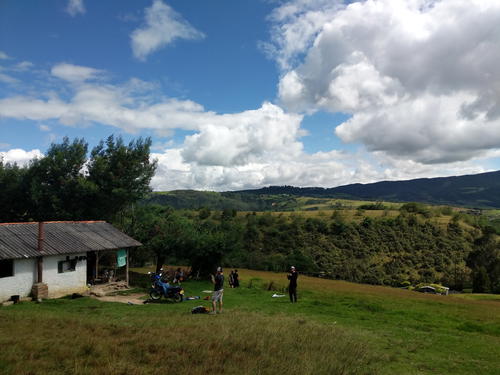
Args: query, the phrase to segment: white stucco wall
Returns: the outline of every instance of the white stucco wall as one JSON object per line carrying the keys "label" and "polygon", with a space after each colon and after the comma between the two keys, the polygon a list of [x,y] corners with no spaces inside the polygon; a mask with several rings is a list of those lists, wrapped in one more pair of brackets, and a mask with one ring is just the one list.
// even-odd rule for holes
{"label": "white stucco wall", "polygon": [[18,260],[14,260],[14,276],[0,278],[0,302],[7,300],[13,295],[19,295],[22,297],[26,297],[31,293],[31,289],[36,276],[36,259],[20,259]]}
{"label": "white stucco wall", "polygon": [[[43,282],[47,284],[50,298],[55,298],[74,293],[79,293],[83,292],[87,289],[86,284],[86,277],[87,273],[86,260],[77,261],[75,271],[62,273],[58,273],[58,262],[66,260],[66,255],[62,256],[58,256],[44,257],[43,271]],[[81,253],[79,254],[71,254],[69,257],[73,259],[76,256],[86,256],[86,253]]]}
{"label": "white stucco wall", "polygon": [[[43,262],[43,282],[47,284],[50,298],[55,298],[74,293],[80,293],[87,290],[86,281],[86,260],[77,261],[75,271],[62,273],[58,273],[58,262],[66,260],[66,255],[60,256],[52,256],[44,257]],[[30,295],[33,283],[37,281],[36,268],[36,259],[22,259],[14,261],[14,276],[4,278],[0,278],[0,302],[7,300],[13,295],[19,295],[23,297]],[[86,253],[69,255],[72,259],[76,256],[86,256]]]}

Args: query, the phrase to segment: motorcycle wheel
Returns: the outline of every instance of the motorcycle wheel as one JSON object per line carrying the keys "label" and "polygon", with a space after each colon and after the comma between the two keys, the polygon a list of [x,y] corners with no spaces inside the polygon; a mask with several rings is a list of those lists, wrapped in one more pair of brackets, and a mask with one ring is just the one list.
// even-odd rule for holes
{"label": "motorcycle wheel", "polygon": [[152,291],[151,291],[149,295],[152,300],[159,300],[161,298],[161,294],[156,290]]}
{"label": "motorcycle wheel", "polygon": [[174,302],[179,303],[177,302],[182,302],[183,300],[183,296],[181,294],[177,293],[174,297]]}

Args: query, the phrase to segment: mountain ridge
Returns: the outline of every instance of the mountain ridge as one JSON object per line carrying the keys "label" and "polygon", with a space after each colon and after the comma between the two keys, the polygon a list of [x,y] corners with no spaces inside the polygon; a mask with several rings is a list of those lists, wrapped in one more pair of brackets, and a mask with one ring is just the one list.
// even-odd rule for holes
{"label": "mountain ridge", "polygon": [[444,204],[491,208],[500,208],[500,171],[458,176],[427,178],[393,181],[380,181],[366,184],[356,183],[330,188],[312,187],[272,186],[259,189],[238,191],[238,193],[267,194],[286,194],[330,198],[339,198],[363,200],[380,200],[402,202],[414,201],[432,204]]}
{"label": "mountain ridge", "polygon": [[319,187],[269,186],[264,188],[219,192],[188,190],[181,190],[154,193],[144,202],[163,204],[167,204],[175,208],[186,208],[193,209],[204,207],[213,209],[262,210],[275,209],[278,195],[282,201],[288,197],[304,197],[378,201],[399,202],[418,202],[430,204],[459,206],[481,208],[500,208],[500,171],[458,176],[427,178],[393,181],[380,181],[366,184],[358,183],[329,188]]}

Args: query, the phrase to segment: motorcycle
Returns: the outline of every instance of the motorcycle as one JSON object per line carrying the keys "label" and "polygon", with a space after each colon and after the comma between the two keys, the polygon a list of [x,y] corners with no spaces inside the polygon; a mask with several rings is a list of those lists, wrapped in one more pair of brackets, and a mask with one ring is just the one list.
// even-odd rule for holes
{"label": "motorcycle", "polygon": [[162,273],[160,270],[160,273],[148,272],[151,278],[152,286],[149,294],[151,299],[155,301],[159,300],[162,297],[166,298],[171,299],[175,302],[182,302],[184,298],[184,289],[179,285],[172,285],[162,280]]}

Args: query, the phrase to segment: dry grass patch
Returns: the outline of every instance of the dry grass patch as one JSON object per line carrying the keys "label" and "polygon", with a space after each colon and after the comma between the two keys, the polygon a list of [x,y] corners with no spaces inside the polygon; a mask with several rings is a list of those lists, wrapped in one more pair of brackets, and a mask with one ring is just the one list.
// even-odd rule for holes
{"label": "dry grass patch", "polygon": [[[0,373],[12,375],[45,374],[79,374],[106,375],[163,374],[167,371],[183,374],[231,373],[246,374],[371,374],[377,372],[373,365],[374,359],[361,339],[341,328],[319,324],[312,321],[279,315],[271,317],[259,314],[233,311],[218,316],[181,314],[170,316],[152,316],[151,320],[141,321],[132,311],[145,310],[146,306],[131,307],[127,313],[123,305],[119,320],[102,314],[98,316],[84,315],[79,319],[71,313],[64,317],[42,314],[27,317],[25,310],[21,315],[0,313],[0,348]],[[98,304],[87,307],[92,310],[100,308]]]}

